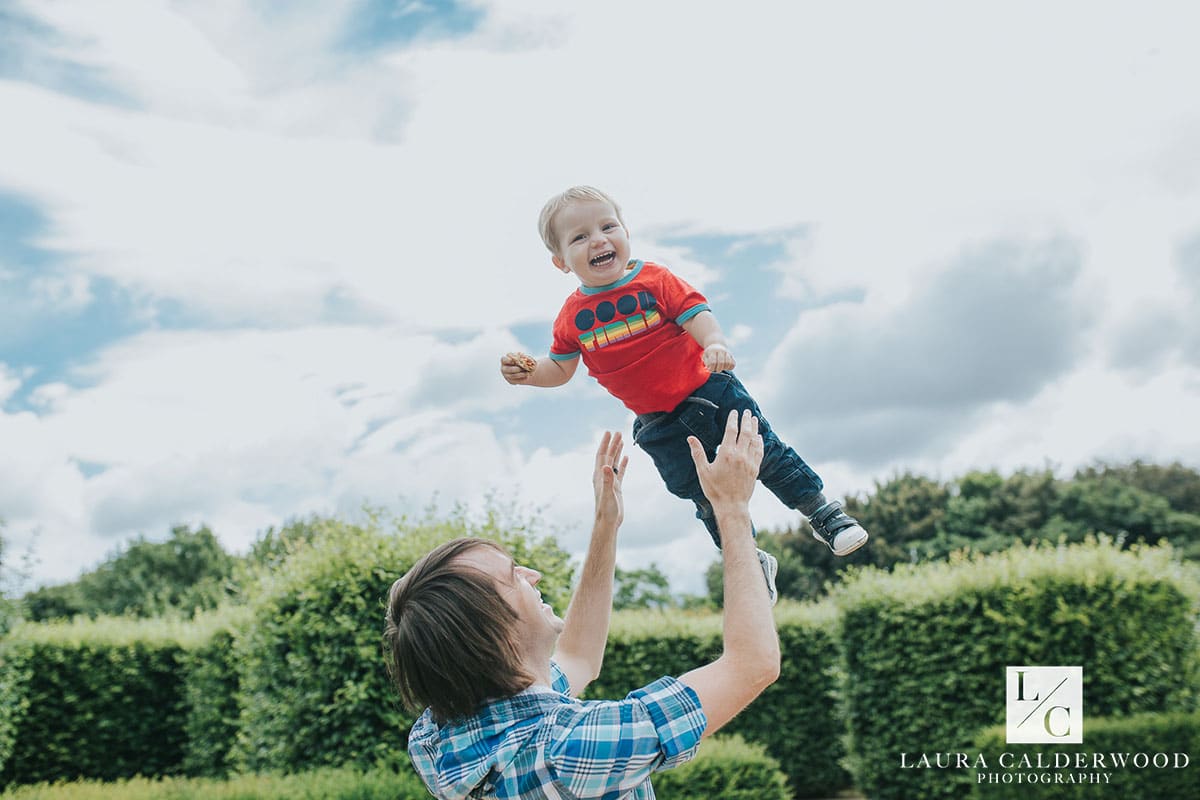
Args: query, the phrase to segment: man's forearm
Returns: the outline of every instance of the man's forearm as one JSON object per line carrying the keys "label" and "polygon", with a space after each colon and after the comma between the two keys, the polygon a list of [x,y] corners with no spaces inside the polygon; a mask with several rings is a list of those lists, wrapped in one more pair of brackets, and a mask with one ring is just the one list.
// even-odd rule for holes
{"label": "man's forearm", "polygon": [[594,526],[580,581],[564,618],[564,628],[556,648],[563,653],[569,653],[589,666],[589,680],[598,676],[602,663],[611,616],[615,562],[617,526],[614,520],[598,517]]}
{"label": "man's forearm", "polygon": [[761,674],[767,684],[773,679],[772,666],[778,671],[779,645],[765,582],[750,531],[751,522],[748,510],[744,505],[726,509],[714,508],[722,535],[724,582],[724,612],[723,625],[726,656],[743,663],[752,676]]}

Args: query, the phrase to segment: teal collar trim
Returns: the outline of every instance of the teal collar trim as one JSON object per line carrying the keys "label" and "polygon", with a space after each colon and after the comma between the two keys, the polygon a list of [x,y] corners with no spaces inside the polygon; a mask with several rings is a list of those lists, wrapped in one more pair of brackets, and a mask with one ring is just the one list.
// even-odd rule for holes
{"label": "teal collar trim", "polygon": [[632,259],[628,262],[633,267],[623,277],[612,283],[607,285],[596,287],[581,285],[579,290],[586,295],[592,295],[601,293],[615,289],[625,285],[637,277],[643,266],[643,260]]}

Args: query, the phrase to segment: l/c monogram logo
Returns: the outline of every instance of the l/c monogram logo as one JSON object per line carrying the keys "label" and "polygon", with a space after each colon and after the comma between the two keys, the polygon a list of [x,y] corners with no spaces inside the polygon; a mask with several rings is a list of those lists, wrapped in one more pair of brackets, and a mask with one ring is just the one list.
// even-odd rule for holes
{"label": "l/c monogram logo", "polygon": [[1008,743],[1082,743],[1082,667],[1010,667],[1006,668],[1006,708],[1007,714],[1006,739]]}

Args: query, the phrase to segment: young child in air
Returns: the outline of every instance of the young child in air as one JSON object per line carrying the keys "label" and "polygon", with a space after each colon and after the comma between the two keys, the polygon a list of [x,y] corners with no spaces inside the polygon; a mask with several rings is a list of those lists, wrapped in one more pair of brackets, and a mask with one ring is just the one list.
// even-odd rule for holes
{"label": "young child in air", "polygon": [[[794,450],[778,438],[752,398],[731,370],[736,366],[721,329],[702,294],[657,263],[630,259],[630,236],[615,200],[596,188],[577,185],[551,198],[540,212],[539,231],[557,269],[576,276],[582,285],[568,297],[555,321],[549,356],[534,359],[511,353],[501,358],[501,373],[508,383],[553,388],[571,379],[581,358],[594,378],[638,416],[633,423],[633,440],[649,454],[670,492],[695,504],[696,513],[719,548],[721,542],[712,507],[701,490],[687,441],[689,435],[697,436],[711,461],[722,438],[729,412],[749,409],[757,417],[765,448],[758,479],[786,505],[807,517],[815,536],[842,557],[865,545],[869,534],[835,501],[825,499],[822,481]],[[776,598],[774,556],[758,551],[773,603]]]}

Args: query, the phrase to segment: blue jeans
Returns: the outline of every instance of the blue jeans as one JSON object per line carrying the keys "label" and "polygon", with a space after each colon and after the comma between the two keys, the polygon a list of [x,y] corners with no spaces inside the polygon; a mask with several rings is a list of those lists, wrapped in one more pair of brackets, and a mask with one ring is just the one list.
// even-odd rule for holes
{"label": "blue jeans", "polygon": [[655,412],[639,415],[633,423],[633,440],[651,456],[670,493],[695,503],[697,517],[703,522],[714,542],[720,547],[720,536],[712,507],[703,494],[686,439],[690,434],[697,437],[711,462],[723,437],[729,412],[748,409],[759,419],[759,431],[764,441],[764,453],[758,479],[789,508],[803,508],[823,487],[823,482],[795,451],[778,438],[753,399],[731,371],[714,374],[699,388],[670,412]]}

